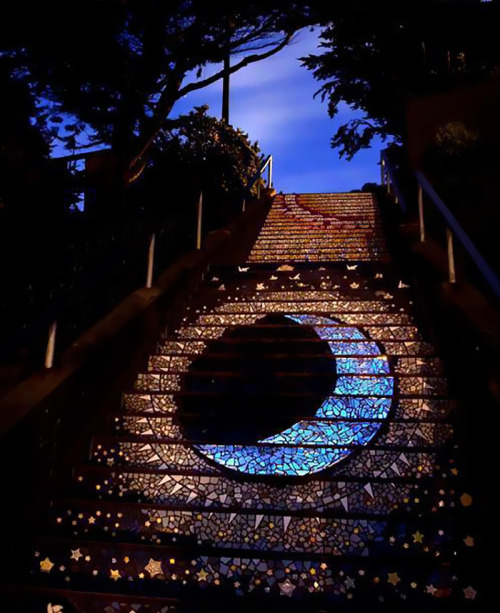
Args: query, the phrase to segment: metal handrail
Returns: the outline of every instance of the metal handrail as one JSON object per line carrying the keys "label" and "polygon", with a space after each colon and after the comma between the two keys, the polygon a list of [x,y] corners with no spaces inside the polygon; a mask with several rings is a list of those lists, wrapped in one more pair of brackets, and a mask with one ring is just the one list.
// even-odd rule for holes
{"label": "metal handrail", "polygon": [[395,197],[395,201],[400,207],[403,213],[406,213],[408,209],[406,201],[401,192],[397,183],[394,170],[388,161],[384,151],[381,151],[381,175],[382,185],[387,184],[387,189],[390,194],[391,184]]}
{"label": "metal handrail", "polygon": [[269,155],[262,164],[259,168],[257,172],[248,184],[248,190],[250,191],[256,181],[257,183],[257,197],[260,198],[260,186],[262,175],[267,167],[268,171],[268,177],[267,184],[270,189],[273,185],[273,178],[272,174],[273,168],[273,156]]}
{"label": "metal handrail", "polygon": [[[416,170],[415,175],[417,180],[418,192],[419,225],[420,233],[420,242],[426,242],[426,231],[424,213],[424,193],[425,193],[446,222],[447,247],[448,257],[448,270],[450,283],[456,283],[455,260],[453,246],[453,239],[457,238],[497,299],[500,300],[500,280],[453,214],[432,186],[423,172]],[[382,184],[386,185],[388,194],[391,194],[391,188],[396,196],[396,202],[400,204],[403,212],[407,212],[407,204],[398,187],[395,172],[385,152],[381,151],[381,170]]]}
{"label": "metal handrail", "polygon": [[[71,308],[73,304],[73,297],[66,297],[58,300],[47,308],[45,312],[32,320],[28,326],[5,341],[0,347],[0,356],[6,356],[20,343],[29,341],[44,330],[48,329],[48,338],[45,353],[44,363],[46,368],[52,368],[54,361],[57,323]],[[80,290],[92,291],[116,272],[119,267],[119,263],[131,248],[139,250],[142,245],[135,240],[132,245],[120,245],[109,253],[97,272],[91,276],[87,274],[81,279]],[[154,261],[154,245],[155,235],[144,230],[139,238],[144,240],[148,239],[149,243],[146,278],[146,287],[151,287]],[[161,228],[167,228],[164,223]]]}
{"label": "metal handrail", "polygon": [[[45,351],[44,364],[47,369],[53,368],[57,330],[57,324],[64,312],[68,310],[69,300],[65,300],[61,303],[54,305],[42,316],[33,322],[29,327],[13,337],[6,343],[0,347],[0,354],[6,354],[24,338],[33,336],[43,328],[48,328],[48,337]],[[156,235],[153,233],[148,235],[148,246],[145,287],[150,289],[153,285],[153,275],[155,259],[155,249]],[[260,198],[261,177],[266,168],[268,169],[268,187],[272,187],[272,169],[273,157],[269,155],[252,178],[248,185],[249,192],[257,180],[257,197]],[[197,203],[196,242],[196,249],[200,251],[202,244],[203,200],[203,196],[201,192]],[[116,262],[117,255],[121,256],[125,250],[125,246],[121,246],[113,252],[97,276],[98,281],[108,275],[112,264]],[[245,198],[241,209],[245,212]],[[84,283],[84,287],[90,284],[88,280]]]}

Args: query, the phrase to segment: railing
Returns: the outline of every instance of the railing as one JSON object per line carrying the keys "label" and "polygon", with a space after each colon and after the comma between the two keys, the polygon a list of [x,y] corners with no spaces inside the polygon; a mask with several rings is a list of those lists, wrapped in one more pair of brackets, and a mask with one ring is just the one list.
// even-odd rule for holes
{"label": "railing", "polygon": [[[257,177],[257,198],[260,198],[261,180],[262,175],[267,167],[268,171],[267,187],[272,189],[273,183],[273,179],[272,175],[273,167],[273,158],[271,154],[268,157],[260,168]],[[252,185],[249,186],[252,187]]]}
{"label": "railing", "polygon": [[[41,333],[48,328],[47,340],[45,345],[44,362],[45,368],[49,369],[53,367],[56,350],[56,345],[58,326],[61,322],[61,318],[71,311],[70,301],[65,301],[57,304],[48,309],[44,315],[34,321],[19,334],[15,336],[7,343],[0,347],[0,355],[8,356],[12,349],[35,338],[39,338]],[[142,232],[142,236],[139,239],[140,247],[137,251],[137,256],[141,252],[145,254],[147,245],[147,256],[145,270],[145,287],[150,289],[153,285],[153,277],[157,258],[158,232],[150,233],[146,238],[146,232]],[[260,198],[261,190],[262,176],[267,167],[268,173],[267,186],[272,187],[272,156],[268,156],[260,166],[256,174],[250,179],[242,205],[242,211],[246,210],[246,202],[254,185],[257,181],[257,197]],[[124,256],[123,247],[119,250],[115,250],[103,265],[96,277],[91,278],[93,283],[104,282],[116,273],[116,265],[119,259],[121,262]],[[203,193],[200,193],[197,205],[196,220],[196,249],[200,251],[202,244],[203,212]],[[90,280],[86,280],[83,287],[90,286]],[[160,231],[164,233],[164,229]]]}
{"label": "railing", "polygon": [[[56,336],[64,338],[66,342],[71,342],[71,337],[80,333],[132,291],[141,285],[141,280],[144,279],[146,287],[151,287],[155,260],[154,237],[148,229],[152,220],[142,219],[132,233],[125,229],[125,236],[118,237],[121,244],[103,255],[102,263],[98,266],[97,271],[85,272],[80,277],[77,284],[65,283],[59,297],[54,299],[45,312],[36,317],[26,326],[0,347],[0,357],[4,360],[8,360],[22,348],[28,348],[32,356],[29,360],[34,369],[41,359],[47,369],[53,366],[56,353]],[[182,243],[174,244],[178,237],[185,235],[188,229],[169,219],[164,221],[157,220],[154,225],[158,229],[156,235],[176,248]],[[164,243],[160,254],[156,253],[156,260],[160,259],[160,265],[167,265],[175,254],[173,249]],[[42,350],[43,337],[47,338],[44,354]],[[115,233],[111,238],[113,243],[117,237]],[[87,267],[93,268],[92,263],[87,262]],[[146,262],[146,250],[149,245]]]}
{"label": "railing", "polygon": [[[267,181],[267,187],[272,189],[272,177],[273,159],[272,155],[269,155],[260,166],[256,174],[250,179],[246,189],[246,193],[242,201],[242,212],[245,212],[247,199],[250,197],[253,186],[257,183],[257,200],[261,197],[262,176],[267,167],[268,172]],[[197,211],[197,216],[196,249],[200,251],[202,240],[203,214],[203,192],[201,192],[198,200]]]}
{"label": "railing", "polygon": [[[419,234],[420,242],[425,243],[427,236],[427,229],[425,219],[426,195],[428,203],[432,205],[446,223],[446,245],[448,265],[448,281],[453,284],[457,281],[454,247],[454,239],[460,243],[468,257],[473,263],[482,276],[493,295],[500,301],[500,280],[444,202],[421,171],[414,171],[417,183],[417,195],[419,226]],[[385,151],[381,151],[381,176],[382,184],[386,187],[388,195],[394,195],[395,201],[405,214],[408,210],[407,203],[398,185],[396,173]]]}

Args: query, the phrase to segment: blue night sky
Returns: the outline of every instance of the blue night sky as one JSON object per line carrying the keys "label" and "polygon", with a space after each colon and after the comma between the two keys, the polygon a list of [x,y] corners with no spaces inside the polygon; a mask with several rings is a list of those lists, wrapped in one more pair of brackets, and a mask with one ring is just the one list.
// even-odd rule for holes
{"label": "blue night sky", "polygon": [[[338,127],[354,114],[346,105],[333,120],[328,116],[326,100],[323,104],[320,97],[312,98],[322,84],[313,78],[312,73],[302,66],[298,58],[317,52],[319,31],[311,32],[306,30],[299,33],[295,42],[271,58],[251,65],[231,76],[230,99],[230,123],[248,132],[251,142],[257,140],[264,154],[273,154],[274,170],[274,184],[277,191],[290,192],[309,192],[348,191],[359,188],[367,181],[379,182],[380,172],[378,166],[380,143],[370,149],[360,151],[351,162],[338,158],[338,152],[330,147],[330,140]],[[178,102],[174,108],[174,115],[187,112],[194,106],[209,104],[209,114],[219,117],[221,112],[222,92],[222,82],[220,81],[207,88],[193,92]],[[207,69],[201,78],[210,74]]]}
{"label": "blue night sky", "polygon": [[[273,155],[274,170],[273,179],[275,188],[286,193],[313,192],[341,192],[361,188],[365,182],[378,182],[380,174],[378,165],[381,142],[370,149],[363,150],[355,156],[351,162],[339,158],[338,152],[330,147],[330,140],[339,125],[356,114],[345,105],[334,119],[329,118],[327,111],[327,103],[322,103],[320,97],[312,98],[322,84],[314,79],[311,72],[301,66],[299,58],[318,51],[319,31],[303,30],[297,34],[295,42],[268,59],[251,65],[231,75],[230,98],[230,123],[248,133],[251,142],[258,141],[263,153]],[[171,116],[189,112],[193,107],[208,104],[210,115],[220,117],[222,98],[222,81],[220,80],[209,87],[193,92],[176,103]],[[56,157],[73,153],[64,149],[60,142],[55,144],[52,154]],[[201,79],[205,78],[221,67],[214,66],[204,69]]]}

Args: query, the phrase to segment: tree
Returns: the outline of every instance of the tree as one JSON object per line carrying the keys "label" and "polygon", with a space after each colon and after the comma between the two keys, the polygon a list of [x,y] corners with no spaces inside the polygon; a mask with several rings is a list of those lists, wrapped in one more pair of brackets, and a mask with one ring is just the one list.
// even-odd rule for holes
{"label": "tree", "polygon": [[[74,142],[74,137],[87,125],[95,130],[94,143],[109,144],[123,160],[126,177],[130,181],[144,167],[146,154],[162,129],[176,126],[168,118],[176,100],[221,78],[224,73],[223,67],[210,76],[202,76],[205,67],[222,63],[228,50],[236,59],[228,70],[233,73],[252,63],[273,55],[290,42],[294,32],[303,22],[304,9],[296,5],[285,7],[286,3],[276,1],[269,6],[262,2],[234,3],[228,9],[224,3],[208,3],[204,0],[181,0],[170,2],[159,0],[84,0],[72,4],[72,18],[54,20],[57,3],[49,0],[32,8],[29,25],[8,36],[9,51],[18,63],[17,78],[30,84],[44,104],[44,112],[39,115],[41,123],[53,121],[62,122],[67,112],[78,119],[66,125],[68,142]],[[194,80],[186,82],[187,75],[194,75]]]}
{"label": "tree", "polygon": [[406,134],[406,103],[412,98],[475,81],[491,74],[500,63],[500,48],[496,32],[500,10],[498,4],[469,0],[382,0],[375,2],[368,0],[354,0],[347,3],[322,6],[314,2],[317,18],[325,27],[322,33],[324,53],[303,58],[303,63],[322,84],[317,93],[327,100],[330,117],[336,116],[342,102],[359,111],[362,115],[340,126],[331,141],[332,147],[340,149],[340,155],[351,159],[360,149],[367,148],[375,137],[403,142]]}
{"label": "tree", "polygon": [[[10,57],[0,55],[0,86],[2,93],[0,100],[0,213],[10,218],[19,212],[30,217],[40,217],[40,202],[51,188],[50,184],[52,173],[48,165],[50,135],[48,131],[40,131],[32,124],[31,119],[36,112],[35,100],[29,89],[12,77],[13,66]],[[56,208],[53,207],[44,214],[48,215]]]}
{"label": "tree", "polygon": [[[159,135],[146,169],[137,185],[134,199],[138,202],[153,202],[157,199],[154,195],[164,191],[165,169],[176,178],[175,184],[170,185],[168,198],[175,201],[195,202],[202,190],[205,215],[210,217],[210,226],[219,227],[228,221],[231,216],[241,209],[242,198],[249,197],[249,181],[256,176],[260,160],[258,144],[250,142],[247,134],[206,113],[209,107],[205,106],[197,107],[187,115],[181,116],[175,129],[162,131]],[[256,184],[253,188],[254,195],[256,191]]]}

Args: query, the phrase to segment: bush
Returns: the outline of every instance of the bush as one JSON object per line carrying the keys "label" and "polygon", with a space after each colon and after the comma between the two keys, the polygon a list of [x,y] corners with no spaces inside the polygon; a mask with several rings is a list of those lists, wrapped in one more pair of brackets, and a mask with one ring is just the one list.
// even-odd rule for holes
{"label": "bush", "polygon": [[[242,199],[248,195],[248,185],[257,172],[260,161],[258,144],[250,142],[247,134],[207,114],[208,106],[202,106],[177,120],[175,128],[161,134],[157,140],[146,170],[141,180],[144,202],[155,201],[155,195],[168,188],[169,199],[185,206],[196,201],[202,190],[206,214],[209,216],[209,226],[223,225],[241,206]],[[255,194],[256,183],[252,190]]]}

